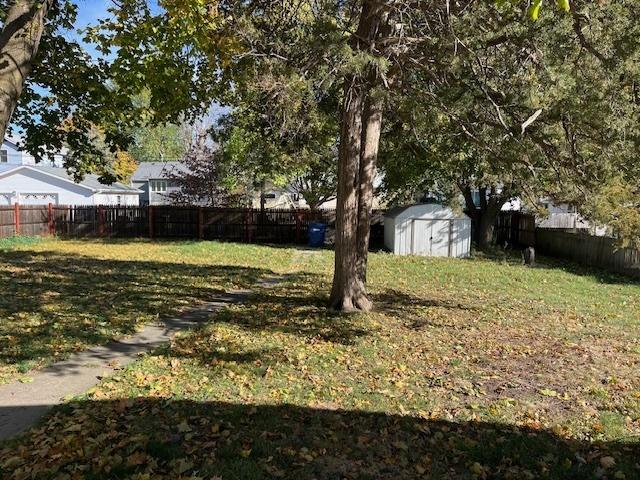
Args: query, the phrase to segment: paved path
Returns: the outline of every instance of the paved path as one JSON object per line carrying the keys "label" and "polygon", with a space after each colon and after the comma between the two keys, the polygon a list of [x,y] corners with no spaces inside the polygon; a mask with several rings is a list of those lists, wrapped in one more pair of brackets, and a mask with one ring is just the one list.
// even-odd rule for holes
{"label": "paved path", "polygon": [[[32,426],[53,406],[64,402],[66,398],[81,394],[99,382],[102,377],[109,375],[116,369],[134,361],[139,355],[167,343],[178,332],[195,326],[208,320],[213,313],[233,304],[246,300],[252,290],[240,290],[221,295],[209,302],[186,312],[178,317],[166,319],[160,323],[146,326],[142,331],[128,338],[72,355],[69,359],[57,363],[34,374],[32,383],[15,383],[0,387],[0,440],[13,436]],[[277,285],[283,280],[280,276],[265,277],[256,284],[256,288],[265,288]]]}

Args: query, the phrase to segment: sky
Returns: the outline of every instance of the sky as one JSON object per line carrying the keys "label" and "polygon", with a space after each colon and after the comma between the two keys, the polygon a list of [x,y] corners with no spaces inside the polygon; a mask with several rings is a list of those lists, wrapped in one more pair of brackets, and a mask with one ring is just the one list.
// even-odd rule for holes
{"label": "sky", "polygon": [[107,10],[113,3],[109,0],[79,0],[77,4],[78,6],[77,28],[83,28],[95,22],[99,18],[107,17]]}
{"label": "sky", "polygon": [[[81,30],[96,24],[98,19],[108,17],[107,9],[114,4],[109,0],[78,0],[77,4],[78,8],[78,15],[76,21],[76,29]],[[72,32],[67,33],[69,39],[76,39],[81,41],[82,33]],[[85,45],[86,50],[91,54],[96,55],[95,49],[90,45]]]}

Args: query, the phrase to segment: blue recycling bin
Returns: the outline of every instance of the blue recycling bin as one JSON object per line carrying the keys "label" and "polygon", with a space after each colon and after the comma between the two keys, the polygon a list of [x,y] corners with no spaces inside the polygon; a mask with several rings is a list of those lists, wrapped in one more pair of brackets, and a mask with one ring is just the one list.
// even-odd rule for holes
{"label": "blue recycling bin", "polygon": [[308,234],[309,238],[309,246],[315,248],[319,248],[323,247],[325,242],[327,224],[314,222],[309,224]]}

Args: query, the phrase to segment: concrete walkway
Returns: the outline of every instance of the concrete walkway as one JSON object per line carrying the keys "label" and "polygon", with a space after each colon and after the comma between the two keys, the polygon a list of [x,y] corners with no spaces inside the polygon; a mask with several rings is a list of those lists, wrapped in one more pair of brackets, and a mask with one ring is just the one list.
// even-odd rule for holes
{"label": "concrete walkway", "polygon": [[[141,354],[149,351],[169,342],[176,333],[193,327],[208,320],[212,314],[225,308],[230,304],[239,303],[246,300],[253,290],[240,290],[224,294],[175,318],[168,318],[158,324],[149,325],[140,332],[128,338],[72,355],[69,359],[59,362],[32,375],[33,382],[8,384],[0,387],[0,440],[9,438],[24,431],[36,423],[50,408],[63,402],[69,397],[81,394],[98,383],[100,379],[113,373],[113,371],[132,362]],[[264,278],[256,284],[256,288],[266,288],[274,286],[282,281],[281,277],[274,276]]]}

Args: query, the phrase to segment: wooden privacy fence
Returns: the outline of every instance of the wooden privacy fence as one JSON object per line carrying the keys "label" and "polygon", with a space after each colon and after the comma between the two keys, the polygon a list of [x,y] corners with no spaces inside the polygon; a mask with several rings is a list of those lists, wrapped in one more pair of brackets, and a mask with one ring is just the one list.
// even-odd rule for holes
{"label": "wooden privacy fence", "polygon": [[571,232],[556,228],[535,228],[535,216],[514,212],[501,212],[498,218],[495,230],[496,244],[502,246],[507,242],[512,246],[524,247],[534,246],[539,253],[553,257],[571,261],[587,266],[601,268],[625,275],[640,278],[640,251],[632,249],[618,248],[615,238],[594,236],[583,232]]}
{"label": "wooden privacy fence", "polygon": [[35,236],[39,235],[54,234],[55,232],[53,225],[54,214],[52,205],[31,205],[23,206],[16,204],[12,206],[6,206],[0,207],[0,238],[18,235]]}
{"label": "wooden privacy fence", "polygon": [[535,216],[518,212],[501,212],[496,219],[494,234],[495,243],[500,246],[507,244],[511,246],[527,247],[535,245],[535,231],[536,233]]}
{"label": "wooden privacy fence", "polygon": [[599,237],[581,233],[572,233],[560,230],[537,228],[536,233],[536,248],[540,253],[576,262],[587,266],[598,267],[633,277],[640,278],[640,251],[626,248],[619,248],[616,244],[616,239],[608,237]]}
{"label": "wooden privacy fence", "polygon": [[[212,239],[250,243],[307,243],[309,224],[313,222],[321,222],[328,225],[328,236],[330,240],[335,224],[335,210],[308,210],[215,208],[191,206],[56,206],[52,205],[36,206],[0,206],[0,238],[15,235],[58,235],[64,237],[144,237],[155,238]],[[375,211],[373,217],[371,231],[371,244],[381,246],[384,236],[384,223],[383,212]]]}

